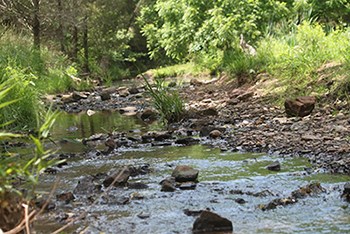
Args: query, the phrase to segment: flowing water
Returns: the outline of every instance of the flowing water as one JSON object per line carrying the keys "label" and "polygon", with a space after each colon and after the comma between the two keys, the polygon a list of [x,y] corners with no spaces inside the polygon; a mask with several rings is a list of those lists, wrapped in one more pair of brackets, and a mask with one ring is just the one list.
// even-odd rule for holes
{"label": "flowing water", "polygon": [[[350,233],[350,206],[340,198],[344,183],[350,180],[350,176],[345,176],[316,173],[308,174],[305,169],[311,166],[305,158],[283,158],[261,154],[254,154],[223,152],[216,148],[200,145],[195,146],[143,147],[131,149],[119,149],[111,155],[103,155],[69,160],[67,166],[56,174],[43,176],[39,189],[44,193],[48,193],[58,177],[61,178],[56,194],[73,191],[79,180],[89,175],[108,172],[122,165],[142,165],[149,164],[152,171],[148,174],[130,178],[129,183],[138,182],[148,185],[147,189],[115,188],[92,205],[86,200],[86,196],[76,196],[76,200],[70,204],[59,206],[61,210],[53,215],[47,214],[34,226],[38,233],[49,233],[64,224],[57,223],[57,213],[67,213],[78,214],[87,211],[87,217],[66,231],[66,233],[81,232],[90,233],[190,233],[196,217],[188,216],[184,213],[184,209],[195,210],[209,209],[233,222],[234,233]],[[85,114],[75,115],[66,114],[61,116],[53,135],[57,139],[63,139],[62,150],[66,152],[86,150],[78,139],[109,130],[142,132],[159,128],[158,124],[146,125],[134,117],[127,117],[114,113],[98,113],[90,117]],[[174,192],[161,192],[159,182],[170,175],[176,165],[189,165],[199,170],[199,182],[195,190],[178,190]],[[267,211],[263,211],[258,208],[259,204],[266,204],[276,198],[288,197],[292,191],[311,182],[318,181],[326,189],[325,193],[305,198],[294,204]],[[266,166],[278,159],[282,166],[282,170],[278,172],[267,171]],[[126,204],[120,204],[121,199],[135,197]],[[247,203],[239,205],[234,199],[243,198]],[[248,192],[257,193],[262,191],[265,196],[251,196]],[[242,190],[245,194],[233,194],[233,190]],[[140,218],[140,214],[146,217]]]}

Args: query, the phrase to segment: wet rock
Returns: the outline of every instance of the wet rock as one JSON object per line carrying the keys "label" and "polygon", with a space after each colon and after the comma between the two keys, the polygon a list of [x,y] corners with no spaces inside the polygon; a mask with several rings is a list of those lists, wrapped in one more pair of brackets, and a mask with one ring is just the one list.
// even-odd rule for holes
{"label": "wet rock", "polygon": [[133,166],[129,166],[130,174],[131,177],[133,177],[141,175],[145,175],[151,172],[153,170],[151,169],[149,164],[145,164],[137,167]]}
{"label": "wet rock", "polygon": [[281,170],[281,166],[279,162],[280,161],[276,161],[266,167],[268,170],[273,171],[279,171]]}
{"label": "wet rock", "polygon": [[277,208],[277,206],[285,206],[287,205],[296,203],[298,201],[294,198],[289,197],[287,198],[281,198],[275,199],[269,203],[265,205],[259,205],[259,208],[264,211],[271,210]]}
{"label": "wet rock", "polygon": [[90,176],[87,176],[78,181],[78,182],[76,186],[73,191],[75,193],[73,194],[84,195],[91,194],[101,192],[101,185],[97,184],[94,183],[94,177]]}
{"label": "wet rock", "polygon": [[128,92],[133,95],[136,94],[140,93],[140,90],[136,87],[132,87],[128,89]]}
{"label": "wet rock", "polygon": [[186,145],[186,146],[198,144],[200,140],[199,139],[191,138],[193,137],[190,137],[186,138],[181,138],[176,140],[175,143],[175,144]]}
{"label": "wet rock", "polygon": [[221,131],[217,130],[213,130],[209,133],[209,137],[214,138],[212,139],[216,139],[220,137],[221,137],[222,134]]}
{"label": "wet rock", "polygon": [[141,219],[146,219],[150,217],[150,215],[151,214],[142,212],[138,214],[137,213],[137,217]]}
{"label": "wet rock", "polygon": [[108,176],[103,182],[103,184],[105,187],[109,187],[114,181],[114,186],[125,186],[130,176],[130,171],[128,167],[123,167],[122,169],[118,169],[115,173],[112,174],[112,176]]}
{"label": "wet rock", "polygon": [[303,117],[308,115],[311,113],[315,106],[316,100],[316,98],[311,96],[306,96],[304,97],[299,97],[294,100],[286,100],[284,106],[285,104],[285,110],[288,117]]}
{"label": "wet rock", "polygon": [[185,183],[181,183],[179,186],[180,189],[183,190],[193,190],[195,189],[197,184],[194,182],[183,182]]}
{"label": "wet rock", "polygon": [[131,189],[139,189],[137,190],[142,189],[147,189],[149,186],[146,184],[138,182],[133,182],[135,183],[128,183],[128,188]]}
{"label": "wet rock", "polygon": [[140,118],[144,121],[153,121],[157,119],[158,114],[155,110],[151,109],[145,109],[140,116]]}
{"label": "wet rock", "polygon": [[344,189],[343,192],[341,196],[343,198],[348,202],[350,202],[350,182],[348,182],[344,185]]}
{"label": "wet rock", "polygon": [[182,182],[197,181],[197,179],[199,172],[198,170],[192,168],[192,167],[184,165],[180,165],[176,167],[172,173],[172,177],[174,177],[176,182]]}
{"label": "wet rock", "polygon": [[45,211],[51,211],[55,209],[56,208],[56,204],[54,202],[50,201],[49,201],[46,199],[42,199],[35,201],[36,208],[37,206],[39,209],[43,209]]}
{"label": "wet rock", "polygon": [[72,192],[66,192],[68,193],[64,193],[56,195],[57,202],[58,201],[62,201],[66,203],[67,204],[74,200],[75,198],[75,197]]}
{"label": "wet rock", "polygon": [[175,183],[175,179],[173,178],[168,178],[166,179],[165,179],[160,182],[161,186],[161,191],[164,192],[174,192],[176,190]]}
{"label": "wet rock", "polygon": [[110,100],[111,99],[111,95],[110,92],[104,91],[102,93],[101,91],[100,97],[102,101]]}
{"label": "wet rock", "polygon": [[321,185],[321,184],[317,182],[313,182],[315,183],[312,183],[300,188],[299,189],[292,192],[291,196],[296,199],[304,198],[304,197],[321,193],[326,191]]}
{"label": "wet rock", "polygon": [[206,211],[201,212],[201,214],[195,221],[193,225],[193,230],[192,228],[193,233],[199,233],[218,232],[232,232],[233,228],[232,222],[229,220],[220,216],[217,214],[210,211]]}
{"label": "wet rock", "polygon": [[83,99],[87,99],[88,96],[80,92],[74,91],[72,95],[72,98],[74,102],[75,102],[79,101]]}
{"label": "wet rock", "polygon": [[202,210],[193,210],[185,209],[183,210],[184,214],[186,214],[188,216],[198,216],[204,211]]}
{"label": "wet rock", "polygon": [[207,124],[204,126],[199,127],[200,135],[202,137],[209,136],[212,131],[214,135],[219,133],[215,131],[217,131],[221,132],[221,134],[227,130],[223,127],[215,126],[211,126]]}
{"label": "wet rock", "polygon": [[236,203],[240,204],[244,204],[247,202],[242,198],[238,198],[234,200]]}
{"label": "wet rock", "polygon": [[119,112],[122,114],[126,114],[135,113],[135,115],[137,111],[137,107],[132,106],[129,106],[121,108],[120,107]]}
{"label": "wet rock", "polygon": [[156,141],[162,141],[166,140],[171,139],[173,138],[172,134],[169,132],[162,132],[155,134],[154,139]]}
{"label": "wet rock", "polygon": [[61,100],[64,104],[69,103],[75,101],[73,99],[73,95],[71,94],[65,94],[67,95],[62,95]]}

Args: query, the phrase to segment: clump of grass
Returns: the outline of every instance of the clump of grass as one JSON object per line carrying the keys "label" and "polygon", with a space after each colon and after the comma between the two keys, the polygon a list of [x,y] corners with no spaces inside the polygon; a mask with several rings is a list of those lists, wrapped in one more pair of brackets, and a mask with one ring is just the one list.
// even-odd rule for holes
{"label": "clump of grass", "polygon": [[165,87],[163,79],[155,79],[155,88],[150,84],[144,76],[144,78],[146,84],[146,88],[153,100],[153,104],[155,108],[160,114],[163,121],[167,123],[172,123],[180,121],[183,117],[184,113],[184,105],[183,101],[177,92],[168,90],[170,88]]}

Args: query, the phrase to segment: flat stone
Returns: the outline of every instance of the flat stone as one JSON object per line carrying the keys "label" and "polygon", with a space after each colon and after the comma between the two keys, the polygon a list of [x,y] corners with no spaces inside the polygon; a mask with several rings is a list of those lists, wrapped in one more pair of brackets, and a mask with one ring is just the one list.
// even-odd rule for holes
{"label": "flat stone", "polygon": [[174,177],[176,182],[183,182],[196,181],[199,173],[199,171],[189,166],[183,165],[179,165],[181,166],[177,166],[172,173],[172,177]]}
{"label": "flat stone", "polygon": [[203,210],[205,211],[202,211],[200,216],[196,219],[193,225],[193,230],[192,228],[193,233],[200,233],[219,232],[232,232],[233,230],[233,226],[231,221],[218,215],[219,214],[213,213],[214,212]]}
{"label": "flat stone", "polygon": [[281,170],[281,166],[279,162],[277,161],[274,162],[266,167],[268,170],[273,171],[279,171]]}

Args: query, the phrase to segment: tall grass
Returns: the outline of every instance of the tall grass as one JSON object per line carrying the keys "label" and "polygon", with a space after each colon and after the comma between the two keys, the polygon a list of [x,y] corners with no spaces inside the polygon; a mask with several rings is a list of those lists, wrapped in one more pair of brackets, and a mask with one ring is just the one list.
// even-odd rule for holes
{"label": "tall grass", "polygon": [[16,120],[16,122],[6,127],[11,128],[15,127],[19,129],[32,129],[36,127],[37,121],[44,108],[39,99],[41,95],[48,93],[64,92],[76,88],[76,87],[70,76],[75,75],[76,71],[70,64],[65,57],[50,50],[43,46],[41,52],[31,47],[31,39],[25,35],[18,35],[9,30],[1,34],[0,43],[0,84],[9,81],[14,86],[7,96],[5,101],[7,100],[20,99],[14,104],[6,107],[0,110],[0,122],[6,122],[12,120]]}
{"label": "tall grass", "polygon": [[183,101],[177,92],[168,90],[170,88],[165,87],[164,83],[162,79],[156,79],[155,85],[154,89],[144,76],[144,80],[146,84],[146,88],[153,100],[153,104],[155,108],[160,114],[162,120],[166,123],[172,123],[180,121],[183,117],[184,113],[184,105]]}

